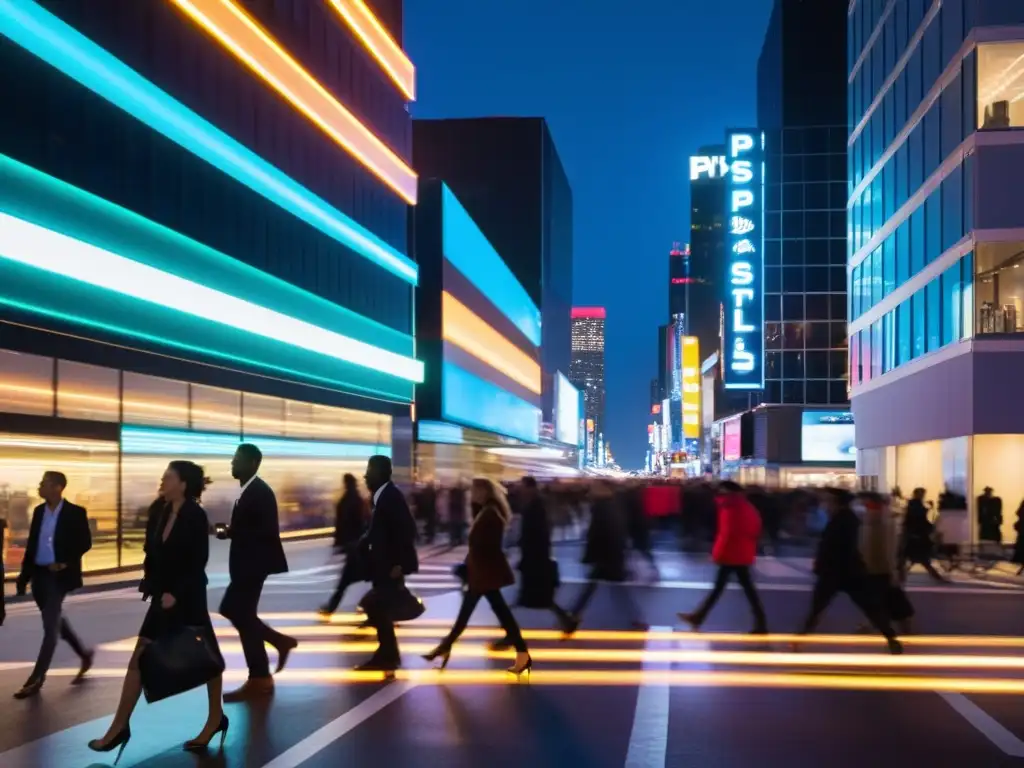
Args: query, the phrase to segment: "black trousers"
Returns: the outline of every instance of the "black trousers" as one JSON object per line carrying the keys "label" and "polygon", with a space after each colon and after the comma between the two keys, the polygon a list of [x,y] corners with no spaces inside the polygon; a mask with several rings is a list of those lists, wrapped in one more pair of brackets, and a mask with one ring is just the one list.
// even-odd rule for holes
{"label": "black trousers", "polygon": [[482,597],[486,599],[499,622],[506,634],[506,640],[511,643],[518,653],[527,653],[527,647],[519,626],[500,590],[495,590],[483,593],[468,590],[463,593],[463,598],[459,613],[453,626],[442,645],[450,648],[458,639],[467,627],[472,614]]}
{"label": "black trousers", "polygon": [[876,591],[871,588],[864,579],[855,579],[845,581],[818,578],[813,589],[811,608],[799,634],[809,634],[816,628],[821,616],[835,597],[844,591],[873,626],[889,640],[896,637],[885,607]]}
{"label": "black trousers", "polygon": [[29,679],[34,681],[44,679],[49,669],[56,649],[58,637],[68,643],[79,657],[84,659],[87,652],[68,621],[62,616],[62,607],[66,593],[59,583],[57,574],[48,570],[44,567],[35,568],[31,582],[32,596],[41,613],[44,631],[44,636],[35,667]]}
{"label": "black trousers", "polygon": [[730,575],[735,574],[738,581],[742,588],[755,620],[755,631],[766,631],[767,621],[763,606],[751,577],[749,566],[719,565],[713,587],[700,606],[691,616],[696,624],[702,624],[721,596],[727,585]]}
{"label": "black trousers", "polygon": [[358,571],[357,560],[357,556],[355,548],[350,548],[346,556],[346,560],[342,568],[338,583],[334,591],[324,607],[324,608],[332,613],[337,610],[345,593],[350,586],[360,580]]}
{"label": "black trousers", "polygon": [[220,614],[229,620],[238,632],[249,672],[249,678],[264,678],[270,676],[269,661],[265,645],[269,644],[279,650],[292,642],[288,637],[274,630],[262,622],[257,614],[264,578],[253,582],[245,583],[231,582],[226,590],[220,606]]}

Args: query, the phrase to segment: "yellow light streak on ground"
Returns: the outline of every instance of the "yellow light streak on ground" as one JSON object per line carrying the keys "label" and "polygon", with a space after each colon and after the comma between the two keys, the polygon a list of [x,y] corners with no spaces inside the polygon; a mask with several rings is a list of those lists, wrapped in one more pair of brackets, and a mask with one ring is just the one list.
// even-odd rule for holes
{"label": "yellow light streak on ground", "polygon": [[[724,666],[890,668],[913,669],[989,669],[1024,670],[1024,656],[992,656],[939,654],[916,655],[901,655],[858,653],[800,653],[761,651],[730,651],[695,649],[658,650],[602,648],[564,648],[533,648],[530,653],[535,660],[559,663],[637,663],[718,664]],[[320,641],[301,643],[292,656],[308,654],[369,654],[376,650],[376,642],[339,642]],[[485,646],[462,643],[453,647],[453,656],[468,658],[509,659],[510,651],[491,651]],[[405,655],[421,655],[429,652],[435,647],[435,643],[411,643],[400,646]],[[101,645],[102,650],[116,652],[131,652],[135,646],[134,640]],[[240,653],[242,648],[239,642],[221,642],[220,649],[227,653]]]}
{"label": "yellow light streak on ground", "polygon": [[[763,688],[837,690],[947,692],[975,694],[1024,694],[1024,679],[975,678],[779,673],[756,673],[737,671],[676,671],[539,669],[529,684],[564,686],[636,687],[642,685],[665,685],[674,687]],[[444,670],[399,670],[390,678],[425,685],[506,685],[517,680],[504,670],[466,670],[450,669]],[[275,676],[275,681],[281,684],[314,685],[334,685],[348,683],[379,683],[390,677],[382,673],[347,670],[289,669]],[[124,668],[93,668],[89,677],[103,679],[124,677]],[[80,671],[75,667],[53,669],[47,674],[51,677],[74,677]],[[248,678],[245,670],[232,670],[224,674],[226,682],[237,682]]]}

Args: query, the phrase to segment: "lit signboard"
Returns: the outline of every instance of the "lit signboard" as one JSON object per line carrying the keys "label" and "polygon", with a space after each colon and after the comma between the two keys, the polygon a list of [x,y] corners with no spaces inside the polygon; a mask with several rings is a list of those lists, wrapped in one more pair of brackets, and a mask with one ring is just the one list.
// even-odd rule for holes
{"label": "lit signboard", "polygon": [[803,461],[843,463],[854,462],[856,458],[855,437],[855,428],[853,414],[849,411],[804,411],[802,415],[801,456]]}
{"label": "lit signboard", "polygon": [[763,234],[764,136],[759,131],[732,131],[727,134],[727,146],[730,174],[726,185],[727,225],[726,245],[727,271],[727,294],[724,308],[724,384],[726,389],[758,390],[764,387],[763,349],[764,345],[763,291]]}
{"label": "lit signboard", "polygon": [[683,433],[684,438],[701,438],[701,381],[699,343],[697,337],[687,336],[682,339],[682,411]]}
{"label": "lit signboard", "polygon": [[726,157],[718,156],[693,156],[689,158],[690,164],[690,177],[691,181],[695,181],[704,178],[712,179],[723,178],[729,174],[730,166]]}
{"label": "lit signboard", "polygon": [[560,372],[556,372],[555,381],[555,438],[558,442],[570,445],[578,445],[579,441],[580,408],[581,400],[579,390]]}

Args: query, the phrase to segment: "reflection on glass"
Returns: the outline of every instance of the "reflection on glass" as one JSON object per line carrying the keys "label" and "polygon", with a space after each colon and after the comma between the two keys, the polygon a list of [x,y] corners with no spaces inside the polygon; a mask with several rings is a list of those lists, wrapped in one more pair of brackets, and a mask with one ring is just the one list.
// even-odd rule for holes
{"label": "reflection on glass", "polygon": [[191,384],[191,425],[193,429],[206,429],[241,434],[241,393],[238,391]]}
{"label": "reflection on glass", "polygon": [[53,359],[9,351],[0,350],[0,410],[12,413],[53,416]]}
{"label": "reflection on glass", "polygon": [[243,434],[280,435],[285,434],[284,409],[284,399],[244,393],[242,406]]}
{"label": "reflection on glass", "polygon": [[1024,42],[982,44],[978,46],[978,124],[982,130],[1000,130],[1024,126]]}
{"label": "reflection on glass", "polygon": [[1024,270],[1021,266],[1024,261],[1024,243],[982,243],[978,245],[976,258],[975,303],[977,310],[977,334],[1015,333],[1024,331]]}
{"label": "reflection on glass", "polygon": [[15,573],[20,570],[33,510],[41,501],[36,493],[43,471],[54,470],[63,472],[69,480],[65,495],[69,500],[86,508],[93,537],[93,549],[85,556],[84,567],[89,570],[118,567],[117,538],[117,443],[113,442],[6,434],[0,434],[0,518],[7,519],[9,540],[6,562],[8,572]]}
{"label": "reflection on glass", "polygon": [[123,376],[123,418],[125,423],[144,424],[163,426],[187,427],[189,418],[188,403],[188,385],[184,382],[127,372]]}
{"label": "reflection on glass", "polygon": [[58,360],[57,392],[57,416],[61,418],[71,418],[88,420],[117,422],[120,417],[120,405],[118,389],[118,370],[63,360]]}

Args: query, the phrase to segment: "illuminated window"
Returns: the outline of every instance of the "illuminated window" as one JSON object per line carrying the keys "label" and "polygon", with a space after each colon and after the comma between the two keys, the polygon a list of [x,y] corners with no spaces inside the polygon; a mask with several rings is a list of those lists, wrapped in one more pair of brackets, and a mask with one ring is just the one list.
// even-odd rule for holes
{"label": "illuminated window", "polygon": [[281,398],[244,393],[242,405],[242,421],[243,435],[248,436],[259,435],[276,436],[285,434],[285,401]]}
{"label": "illuminated window", "polygon": [[241,434],[241,393],[238,391],[191,384],[191,406],[190,413],[192,429],[231,432],[237,434]]}
{"label": "illuminated window", "polygon": [[123,419],[125,424],[140,424],[162,426],[187,427],[189,422],[188,397],[188,386],[185,382],[125,372],[123,380]]}
{"label": "illuminated window", "polygon": [[116,422],[120,421],[120,408],[118,370],[75,362],[60,360],[58,364],[57,387],[57,417]]}
{"label": "illuminated window", "polygon": [[0,350],[0,411],[27,414],[52,416],[54,408],[53,383],[53,360],[49,358]]}
{"label": "illuminated window", "polygon": [[1024,42],[982,44],[978,46],[978,125],[981,130],[998,130],[1024,126]]}
{"label": "illuminated window", "polygon": [[1024,332],[1024,261],[1024,243],[1020,242],[1005,243],[979,243],[977,248],[974,304],[977,312],[977,334],[996,334]]}

